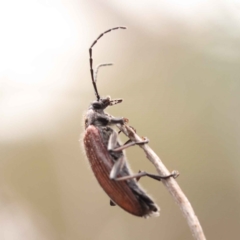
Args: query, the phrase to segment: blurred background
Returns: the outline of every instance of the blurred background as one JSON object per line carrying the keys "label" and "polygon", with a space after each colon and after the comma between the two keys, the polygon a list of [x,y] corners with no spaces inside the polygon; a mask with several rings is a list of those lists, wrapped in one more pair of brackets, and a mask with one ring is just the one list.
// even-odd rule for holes
{"label": "blurred background", "polygon": [[[115,26],[127,26],[128,30],[119,30],[108,34],[98,42],[93,51],[94,63],[114,62],[114,66],[101,69],[98,78],[98,86],[101,96],[110,95],[114,98],[123,98],[125,102],[107,110],[113,115],[127,117],[141,136],[147,136],[150,140],[150,145],[161,158],[169,170],[177,169],[181,174],[177,181],[189,199],[201,223],[207,239],[239,239],[240,231],[240,160],[240,79],[240,2],[223,0],[166,0],[162,1],[92,0],[21,0],[10,0],[0,3],[0,220],[0,239],[6,240],[39,239],[127,240],[132,239],[144,240],[148,239],[181,240],[192,239],[188,226],[179,209],[162,184],[147,178],[140,179],[142,184],[161,207],[161,217],[146,220],[132,216],[119,208],[109,206],[109,199],[98,185],[92,173],[79,141],[84,131],[82,117],[90,102],[95,99],[90,77],[88,48],[100,33]],[[129,161],[134,171],[143,170],[155,172],[154,168],[145,157],[141,149],[134,147],[126,151]]]}

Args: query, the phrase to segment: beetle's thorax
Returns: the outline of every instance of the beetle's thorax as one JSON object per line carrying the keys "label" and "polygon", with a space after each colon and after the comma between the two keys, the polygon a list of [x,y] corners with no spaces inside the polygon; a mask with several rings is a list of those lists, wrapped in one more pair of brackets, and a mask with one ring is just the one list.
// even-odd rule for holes
{"label": "beetle's thorax", "polygon": [[104,112],[104,109],[108,107],[116,104],[122,102],[122,99],[110,100],[112,99],[108,96],[105,98],[101,98],[98,100],[96,100],[91,103],[85,116],[85,127],[86,129],[89,125],[93,125],[99,127],[103,127],[108,126],[110,121],[108,120],[112,117],[110,115]]}
{"label": "beetle's thorax", "polygon": [[97,127],[101,127],[106,126],[108,125],[108,121],[107,121],[104,119],[108,117],[108,114],[104,113],[103,109],[100,113],[99,109],[98,111],[94,111],[93,109],[88,109],[88,110],[85,116],[85,127],[86,129],[89,125],[93,125]]}
{"label": "beetle's thorax", "polygon": [[93,101],[90,105],[87,111],[85,118],[85,128],[86,128],[90,125],[94,125],[99,127],[104,126],[105,126],[109,123],[103,119],[107,118],[108,114],[107,115],[104,111],[104,109],[110,105],[110,101],[111,101],[110,97],[106,97],[108,98],[105,98]]}

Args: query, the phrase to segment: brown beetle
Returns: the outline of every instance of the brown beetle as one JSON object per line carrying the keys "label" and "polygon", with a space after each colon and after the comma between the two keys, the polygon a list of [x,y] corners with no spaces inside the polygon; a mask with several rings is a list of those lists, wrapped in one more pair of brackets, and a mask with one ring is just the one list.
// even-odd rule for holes
{"label": "brown beetle", "polygon": [[122,99],[111,100],[111,97],[101,98],[98,92],[96,84],[97,72],[100,66],[112,65],[110,64],[102,64],[97,67],[94,74],[92,55],[92,48],[103,35],[113,30],[120,29],[127,29],[124,27],[115,27],[104,32],[94,41],[89,50],[90,58],[90,69],[92,81],[96,96],[96,100],[91,103],[85,117],[85,131],[83,141],[86,154],[94,174],[100,185],[110,198],[110,205],[117,205],[126,211],[136,216],[142,217],[155,216],[159,216],[159,208],[140,186],[137,182],[142,176],[148,176],[154,179],[159,180],[168,178],[175,175],[161,176],[144,172],[139,172],[138,174],[132,175],[130,173],[123,150],[131,146],[138,144],[144,144],[148,143],[148,139],[141,142],[135,142],[129,141],[121,146],[117,140],[117,134],[110,126],[115,124],[119,124],[123,125],[127,122],[127,118],[116,118],[104,112],[105,108],[122,102]]}

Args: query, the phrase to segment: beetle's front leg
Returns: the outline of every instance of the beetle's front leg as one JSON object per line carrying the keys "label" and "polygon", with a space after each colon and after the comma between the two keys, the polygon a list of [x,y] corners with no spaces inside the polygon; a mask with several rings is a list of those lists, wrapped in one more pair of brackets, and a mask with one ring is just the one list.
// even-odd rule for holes
{"label": "beetle's front leg", "polygon": [[119,124],[123,125],[129,121],[128,119],[123,117],[121,118],[117,118],[110,116],[109,117],[109,123],[112,124]]}
{"label": "beetle's front leg", "polygon": [[123,125],[128,122],[128,119],[126,118],[117,118],[110,115],[104,114],[106,115],[97,114],[95,118],[95,124],[100,123],[102,125],[104,125],[119,124]]}

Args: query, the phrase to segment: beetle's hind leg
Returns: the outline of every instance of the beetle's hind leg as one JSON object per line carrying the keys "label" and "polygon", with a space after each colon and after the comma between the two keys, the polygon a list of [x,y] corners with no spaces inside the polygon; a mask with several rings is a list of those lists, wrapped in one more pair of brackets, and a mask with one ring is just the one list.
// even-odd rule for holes
{"label": "beetle's hind leg", "polygon": [[[139,181],[141,177],[146,176],[150,177],[151,178],[156,180],[161,181],[161,179],[166,179],[172,176],[173,177],[175,178],[178,177],[179,173],[177,171],[173,171],[170,175],[164,176],[157,175],[155,174],[151,174],[144,172],[140,170],[139,171],[137,175],[136,173],[137,177],[136,175],[136,179],[137,183]],[[145,175],[141,173],[145,173],[147,175]]]}
{"label": "beetle's hind leg", "polygon": [[116,178],[113,179],[116,181],[123,181],[135,178],[136,178],[138,182],[141,177],[147,176],[153,179],[160,181],[163,179],[167,179],[171,177],[175,178],[179,176],[179,173],[178,172],[174,170],[171,174],[164,176],[157,175],[155,174],[151,174],[144,171],[140,171],[139,173],[129,176],[120,177]]}
{"label": "beetle's hind leg", "polygon": [[160,181],[163,179],[167,179],[171,177],[175,178],[179,176],[179,174],[178,172],[174,170],[171,174],[164,176],[157,175],[155,174],[151,174],[144,171],[139,171],[139,173],[132,175],[120,177],[117,177],[117,176],[121,171],[124,165],[125,161],[123,156],[122,155],[115,163],[110,173],[110,179],[117,181],[123,181],[133,179],[135,178],[138,182],[140,178],[146,176],[156,180]]}

